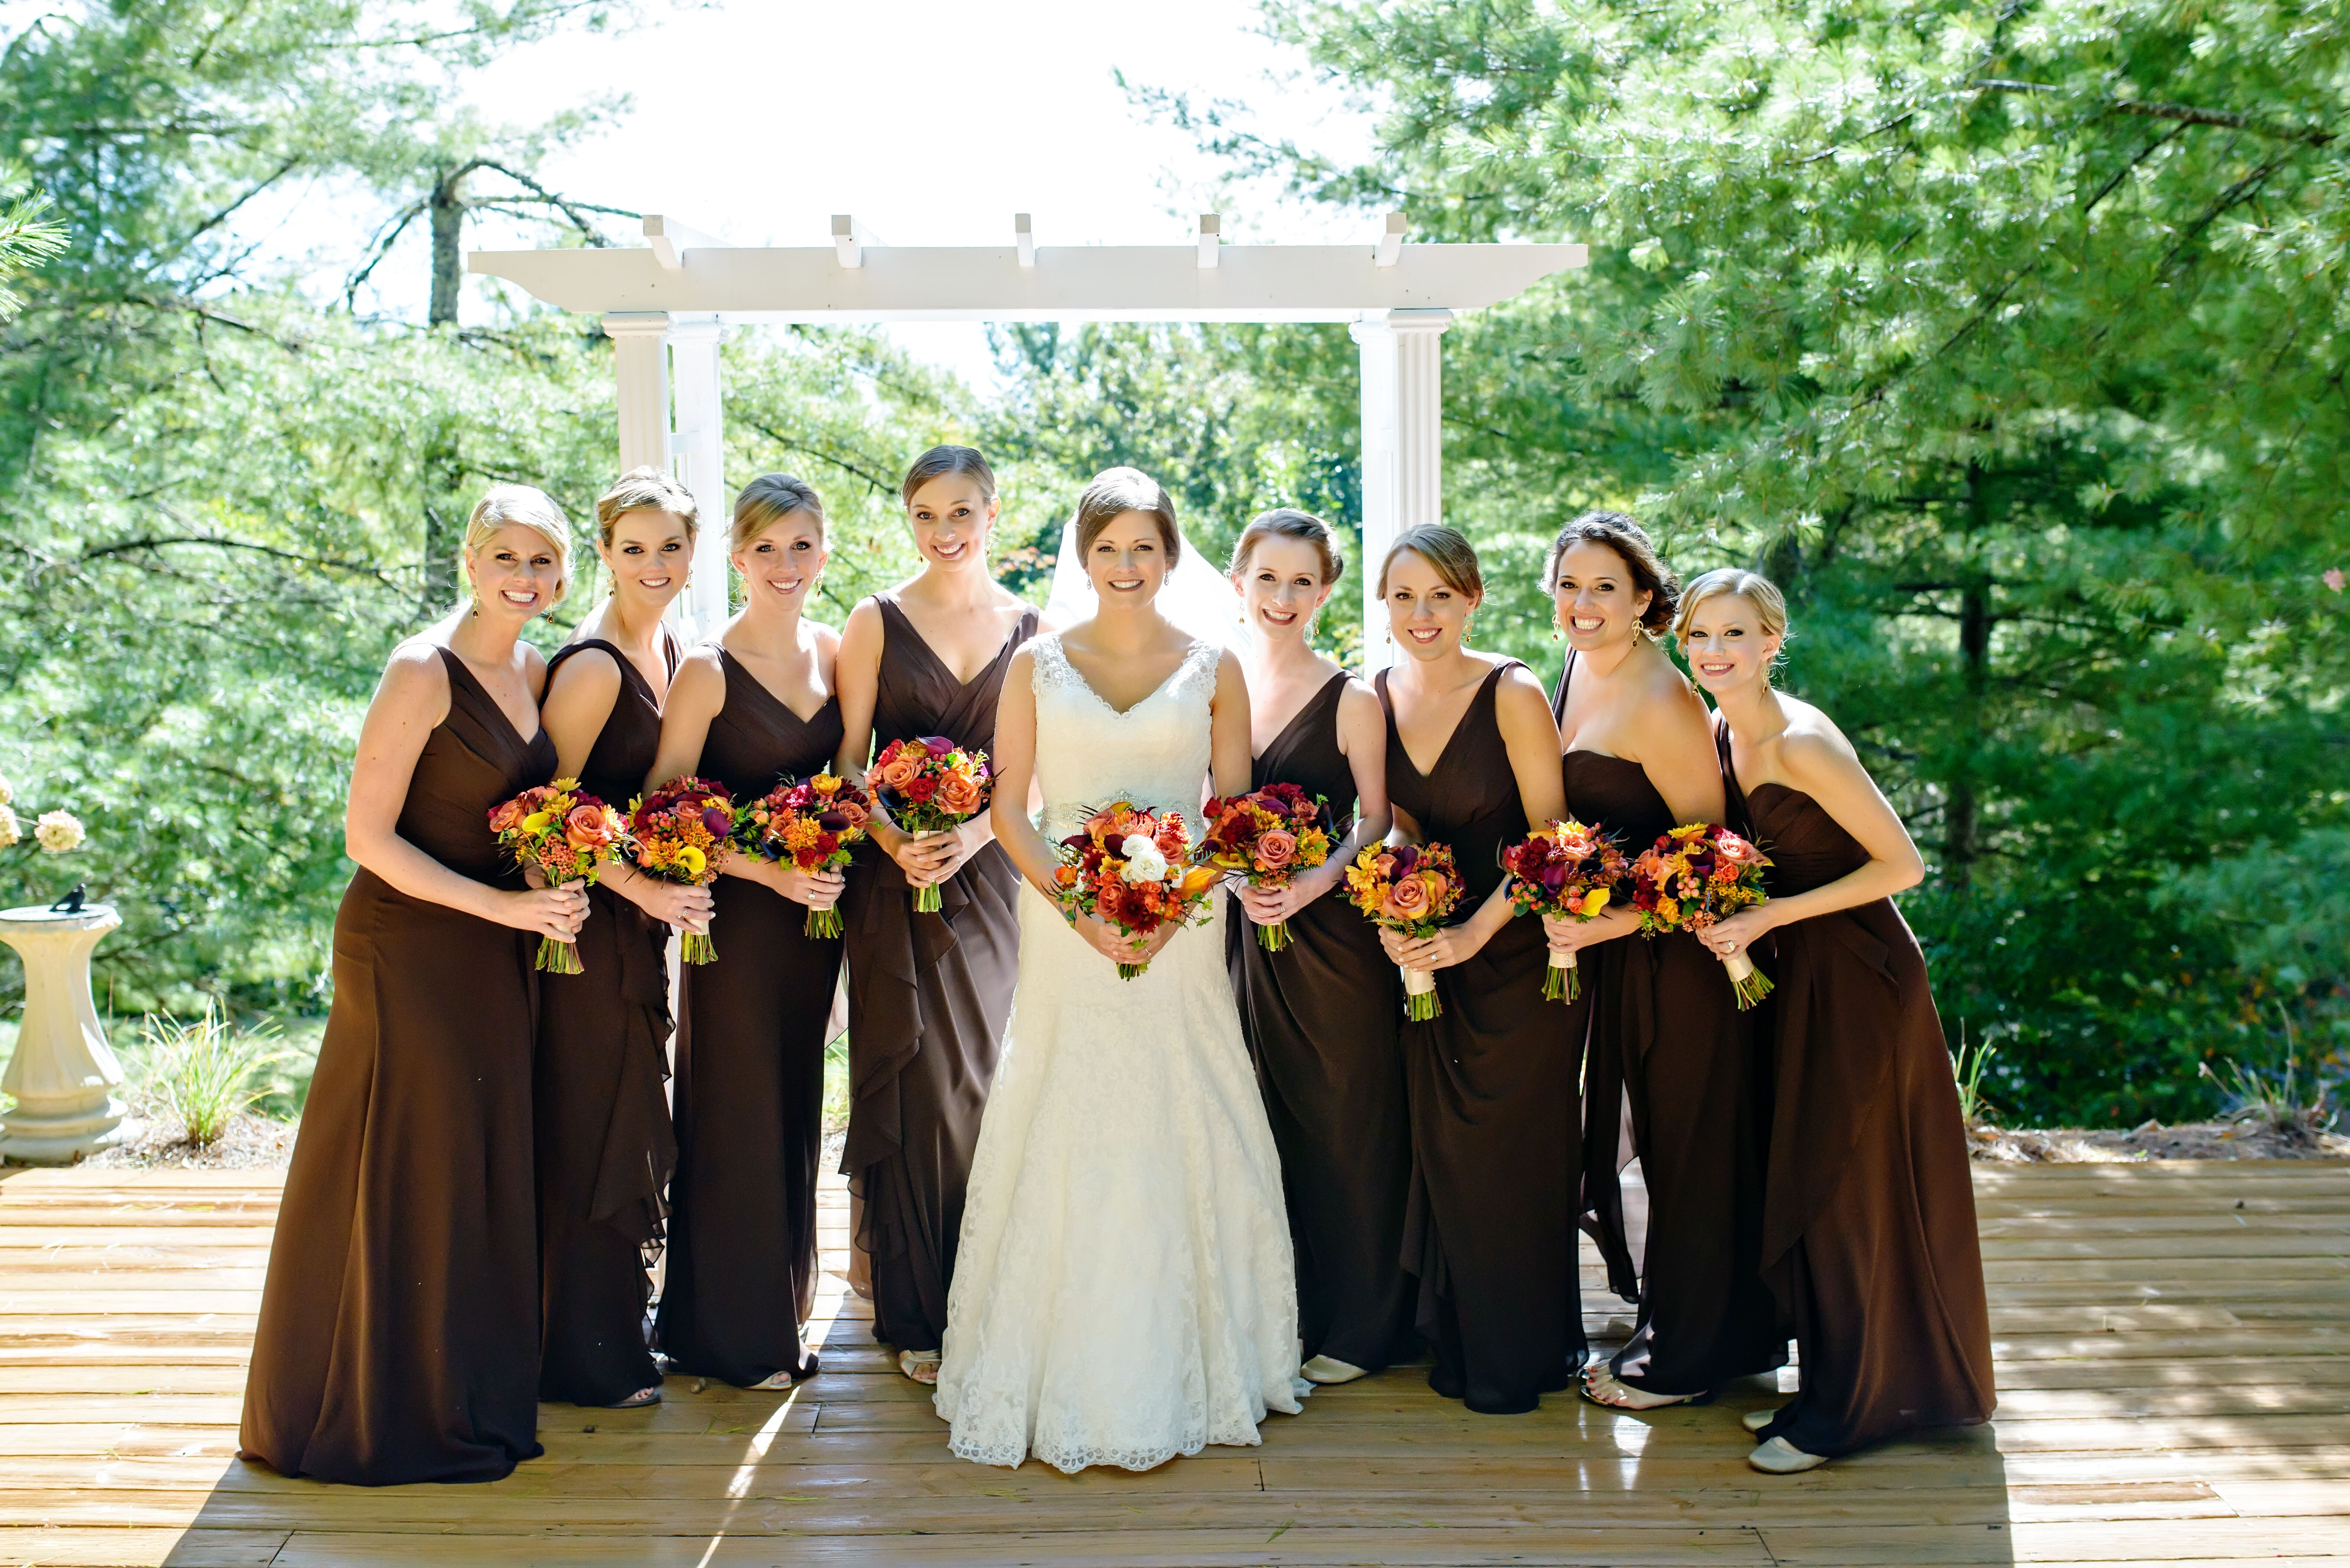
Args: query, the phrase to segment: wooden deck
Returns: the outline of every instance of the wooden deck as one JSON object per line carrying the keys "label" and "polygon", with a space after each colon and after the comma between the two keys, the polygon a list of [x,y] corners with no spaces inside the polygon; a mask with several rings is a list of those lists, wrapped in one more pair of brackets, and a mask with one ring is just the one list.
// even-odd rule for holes
{"label": "wooden deck", "polygon": [[[1842,1564],[2350,1560],[2350,1164],[1977,1168],[2003,1399],[1993,1426],[1901,1442],[1801,1478],[1754,1475],[1735,1416],[1774,1396],[1762,1380],[1711,1408],[1620,1417],[1562,1396],[1527,1417],[1480,1417],[1433,1397],[1411,1369],[1315,1395],[1301,1417],[1272,1418],[1258,1449],[1215,1449],[1144,1475],[988,1469],[951,1459],[926,1400],[890,1371],[834,1274],[823,1304],[826,1371],[792,1395],[756,1395],[672,1378],[664,1407],[630,1413],[544,1407],[546,1456],[498,1485],[360,1490],[283,1480],[233,1458],[239,1398],[276,1196],[273,1179],[240,1174],[11,1171],[0,1177],[0,1564],[736,1564],[861,1563]],[[1594,1332],[1621,1335],[1624,1319],[1601,1312]],[[842,1241],[837,1192],[827,1247]]]}

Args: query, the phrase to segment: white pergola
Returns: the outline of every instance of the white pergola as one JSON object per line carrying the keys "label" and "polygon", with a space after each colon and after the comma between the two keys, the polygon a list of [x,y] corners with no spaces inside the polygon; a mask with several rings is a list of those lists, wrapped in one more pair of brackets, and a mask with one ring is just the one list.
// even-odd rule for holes
{"label": "white pergola", "polygon": [[[1370,571],[1399,529],[1440,520],[1440,335],[1460,312],[1506,301],[1544,277],[1586,263],[1582,244],[1406,244],[1404,214],[1390,213],[1376,244],[1315,246],[1223,244],[1216,214],[1201,215],[1194,245],[1037,246],[1028,214],[1015,215],[1011,246],[902,248],[876,244],[850,216],[834,216],[830,248],[733,248],[659,215],[644,218],[646,246],[472,253],[469,270],[515,282],[537,299],[574,312],[598,314],[616,348],[619,465],[669,466],[694,494],[706,519],[724,518],[733,502],[723,465],[721,343],[726,326],[737,323],[866,324],[912,321],[1348,322],[1361,358],[1365,670],[1385,667],[1391,652]],[[684,620],[696,634],[715,628],[727,613],[724,529],[702,529]]]}

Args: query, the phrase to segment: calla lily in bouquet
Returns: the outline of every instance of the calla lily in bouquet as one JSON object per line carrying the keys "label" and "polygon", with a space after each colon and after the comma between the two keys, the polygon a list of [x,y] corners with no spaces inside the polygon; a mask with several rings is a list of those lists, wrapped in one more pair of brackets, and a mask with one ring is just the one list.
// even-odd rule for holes
{"label": "calla lily in bouquet", "polygon": [[[551,887],[598,881],[603,866],[620,853],[624,829],[617,812],[600,799],[584,791],[577,779],[561,779],[528,790],[490,810],[488,827],[519,867],[536,868]],[[536,968],[559,975],[583,972],[575,944],[545,936],[536,952]]]}
{"label": "calla lily in bouquet", "polygon": [[[1611,839],[1596,826],[1568,819],[1555,821],[1502,851],[1502,865],[1513,877],[1511,898],[1515,914],[1542,913],[1587,921],[1604,911],[1628,874],[1628,863]],[[1544,998],[1572,1002],[1582,991],[1575,953],[1551,951],[1543,990]]]}
{"label": "calla lily in bouquet", "polygon": [[[990,766],[983,752],[959,746],[944,736],[892,741],[880,753],[867,778],[876,796],[899,828],[916,835],[955,829],[987,807],[990,791]],[[919,912],[937,912],[941,907],[940,890],[934,883],[915,889],[914,909]]]}
{"label": "calla lily in bouquet", "polygon": [[[1201,861],[1225,874],[1240,874],[1252,887],[1286,888],[1298,872],[1325,865],[1333,846],[1326,801],[1293,784],[1276,783],[1241,796],[1211,798],[1205,808],[1208,828],[1199,851]],[[1289,944],[1286,921],[1257,926],[1258,940],[1266,951],[1280,951]]]}
{"label": "calla lily in bouquet", "polygon": [[[1396,844],[1367,846],[1345,874],[1349,901],[1377,924],[1420,940],[1434,936],[1467,891],[1448,846]],[[1406,1017],[1415,1022],[1430,1020],[1440,1012],[1433,975],[1426,971],[1403,968]]]}
{"label": "calla lily in bouquet", "polygon": [[[1168,924],[1188,924],[1205,911],[1205,898],[1223,874],[1212,866],[1191,865],[1186,825],[1180,813],[1154,814],[1122,800],[1094,813],[1077,833],[1061,841],[1055,878],[1065,910],[1088,913],[1127,937],[1148,936]],[[1131,981],[1144,972],[1148,964],[1118,964],[1120,979]]]}
{"label": "calla lily in bouquet", "polygon": [[[1644,933],[1704,930],[1728,915],[1767,900],[1762,871],[1772,863],[1756,845],[1720,825],[1698,823],[1672,828],[1633,862],[1633,901]],[[1741,1011],[1749,1009],[1774,988],[1744,952],[1723,958]]]}
{"label": "calla lily in bouquet", "polygon": [[[851,862],[851,846],[866,839],[871,800],[860,788],[827,773],[820,773],[805,781],[787,782],[742,809],[733,832],[738,847],[774,862],[788,859],[803,872],[845,869]],[[804,931],[811,938],[837,938],[843,929],[838,909],[810,909]]]}
{"label": "calla lily in bouquet", "polygon": [[[717,880],[730,849],[738,813],[730,794],[722,784],[688,775],[664,784],[631,804],[628,827],[632,862],[648,876],[681,885],[706,886]],[[681,961],[699,964],[713,961],[717,954],[708,933],[688,930],[681,935]]]}

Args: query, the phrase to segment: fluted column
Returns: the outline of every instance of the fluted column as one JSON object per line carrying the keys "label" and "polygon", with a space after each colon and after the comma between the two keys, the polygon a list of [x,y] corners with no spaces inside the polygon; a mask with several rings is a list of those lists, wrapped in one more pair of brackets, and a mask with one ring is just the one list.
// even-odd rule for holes
{"label": "fluted column", "polygon": [[726,533],[732,498],[723,472],[723,404],[721,350],[724,331],[718,317],[672,315],[668,330],[675,401],[675,431],[670,446],[676,475],[698,502],[702,526],[695,551],[691,586],[682,602],[682,618],[690,638],[713,636],[726,618],[729,607]]}
{"label": "fluted column", "polygon": [[1397,534],[1408,527],[1441,522],[1441,336],[1454,317],[1445,309],[1396,309],[1364,317],[1350,327],[1360,358],[1363,502],[1362,587],[1364,615],[1363,670],[1366,676],[1390,664],[1394,653],[1377,586],[1379,565]]}

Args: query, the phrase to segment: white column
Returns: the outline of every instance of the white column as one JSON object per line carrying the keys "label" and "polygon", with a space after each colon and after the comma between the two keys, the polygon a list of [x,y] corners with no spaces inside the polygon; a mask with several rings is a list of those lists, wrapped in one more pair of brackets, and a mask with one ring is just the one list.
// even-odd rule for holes
{"label": "white column", "polygon": [[114,1094],[123,1077],[95,1010],[89,977],[90,954],[102,937],[121,923],[112,908],[98,904],[70,916],[36,906],[0,912],[0,939],[16,950],[24,962],[25,1002],[16,1049],[0,1081],[0,1092],[14,1098],[14,1106],[0,1116],[0,1154],[28,1163],[68,1164],[124,1137],[125,1105]]}
{"label": "white column", "polygon": [[723,409],[720,352],[724,330],[717,316],[671,316],[668,333],[675,398],[676,430],[670,448],[676,475],[698,502],[701,523],[690,588],[681,599],[681,619],[689,639],[713,636],[728,616],[728,565],[725,540],[732,500],[723,472]]}
{"label": "white column", "polygon": [[604,314],[601,324],[615,344],[619,466],[622,472],[640,466],[667,467],[669,458],[670,396],[665,339],[671,318],[663,312],[616,312]]}
{"label": "white column", "polygon": [[1367,677],[1392,662],[1393,650],[1378,590],[1378,566],[1397,534],[1406,528],[1441,522],[1441,335],[1454,317],[1445,309],[1395,309],[1364,317],[1350,327],[1360,357],[1363,495],[1362,588],[1364,610],[1363,671]]}

